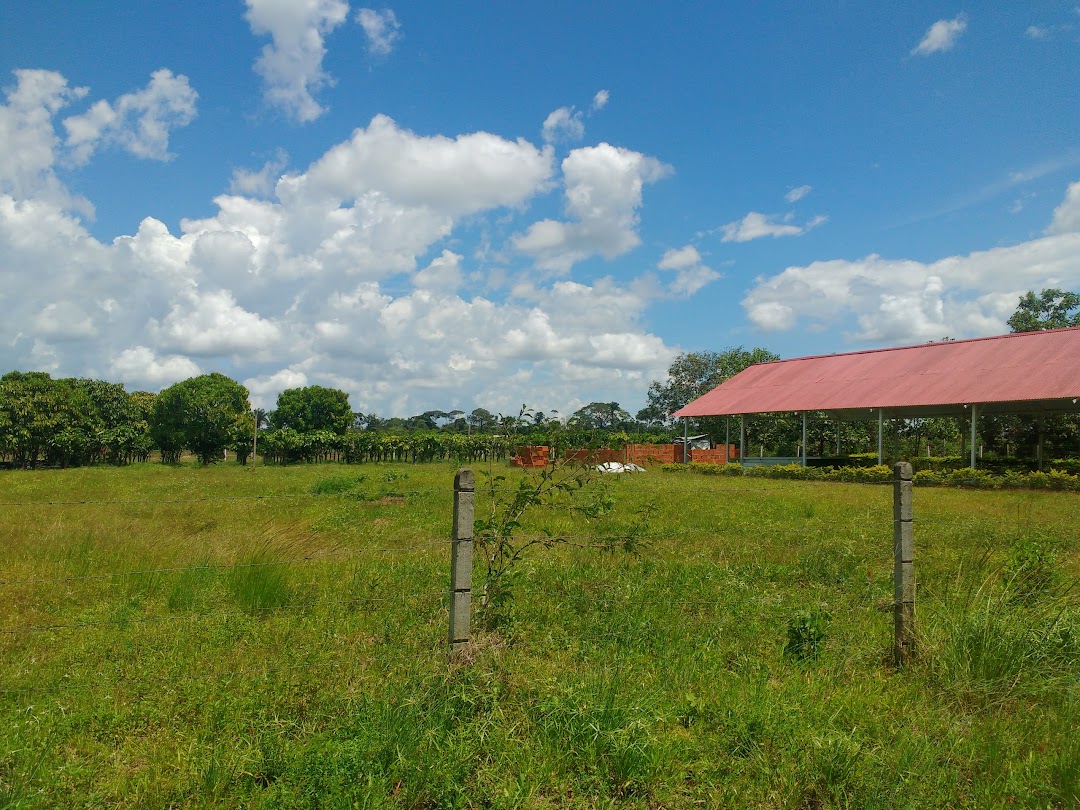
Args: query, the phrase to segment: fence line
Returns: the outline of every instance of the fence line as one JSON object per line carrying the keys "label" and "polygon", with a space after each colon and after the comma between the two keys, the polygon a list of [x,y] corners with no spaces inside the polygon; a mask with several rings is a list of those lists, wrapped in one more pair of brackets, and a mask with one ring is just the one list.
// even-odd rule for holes
{"label": "fence line", "polygon": [[[108,680],[90,678],[74,680],[67,679],[43,686],[34,686],[0,689],[0,695],[12,695],[54,692],[78,689],[91,689],[97,687],[114,688],[145,684],[166,684],[255,675],[269,675],[300,670],[347,667],[356,668],[357,660],[336,659],[325,662],[307,662],[300,664],[191,673],[163,676],[120,677]],[[407,655],[381,656],[371,663],[396,663],[404,661],[427,661],[441,644],[433,637],[431,649],[421,653],[411,653]]]}
{"label": "fence line", "polygon": [[12,628],[0,628],[0,633],[10,635],[19,635],[57,630],[80,629],[95,627],[118,626],[198,619],[216,616],[222,617],[237,616],[254,613],[269,613],[293,609],[302,610],[315,607],[384,602],[404,601],[434,596],[445,597],[445,591],[440,590],[387,597],[360,597],[344,600],[318,600],[306,602],[296,602],[262,607],[240,608],[233,610],[213,610],[166,615],[126,617],[121,619],[116,619],[47,625],[30,625]]}
{"label": "fence line", "polygon": [[329,552],[307,555],[286,560],[245,563],[223,564],[204,564],[108,573],[45,578],[14,580],[0,580],[0,586],[9,586],[31,584],[52,584],[66,582],[111,579],[132,576],[142,576],[163,573],[179,573],[191,571],[216,571],[281,566],[316,562],[328,559],[337,559],[372,553],[396,553],[448,545],[451,541],[445,540],[400,547],[352,548]]}
{"label": "fence line", "polygon": [[323,493],[280,493],[257,495],[213,496],[186,498],[154,498],[132,499],[55,501],[49,500],[0,502],[0,506],[9,507],[108,505],[140,505],[179,504],[205,502],[252,501],[287,499],[308,499],[339,498],[347,500],[356,500],[357,496],[364,495],[375,497],[407,497],[432,493],[446,494],[442,488],[433,487],[428,489],[408,490],[391,489],[375,492],[354,491]]}
{"label": "fence line", "polygon": [[[467,570],[459,555],[453,558],[460,567],[452,572],[450,594],[445,589],[409,594],[291,602],[263,607],[207,610],[170,615],[146,615],[94,621],[20,626],[0,630],[0,634],[15,636],[66,630],[249,615],[265,615],[280,611],[300,611],[318,607],[397,602],[436,597],[451,611],[450,637],[450,649],[460,649],[469,639],[468,606],[462,610],[457,597],[471,585],[471,558]],[[216,571],[275,566],[286,566],[367,553],[396,553],[449,545],[457,552],[472,542],[472,500],[466,510],[460,497],[465,491],[474,496],[475,489],[456,486],[454,528],[450,539],[407,546],[345,549],[289,559],[261,562],[170,567],[76,576],[0,581],[0,585],[51,584],[194,571]],[[870,513],[843,523],[804,525],[795,529],[732,526],[634,534],[637,538],[649,540],[696,536],[717,537],[740,537],[750,534],[799,535],[865,528],[885,533],[886,518]],[[401,489],[378,492],[304,493],[169,499],[6,502],[0,506],[43,506],[153,504],[310,498],[405,497]],[[180,679],[267,674],[317,667],[356,666],[355,662],[335,661],[172,677],[137,678],[15,689],[0,689],[0,694],[19,694],[60,689],[174,681]],[[662,605],[670,607],[715,607],[717,599],[647,598],[616,593],[575,594],[524,588],[516,593],[555,595],[558,601],[587,601],[610,609],[617,605]],[[785,491],[807,491],[804,484],[832,482],[798,481],[779,486],[775,480],[762,478],[760,487],[709,487],[717,495],[751,493],[765,496]],[[634,532],[516,535],[522,542],[605,542]],[[846,608],[851,611],[896,610],[910,601],[899,596],[886,607],[868,599]],[[619,481],[616,491],[637,493],[686,492],[688,487],[660,487],[638,488]],[[907,524],[971,526],[971,521],[925,519],[913,521],[908,510]],[[581,634],[577,640],[626,639],[626,630],[602,634]],[[516,488],[478,488],[480,494],[512,494]],[[436,492],[445,494],[445,489],[409,490],[408,496]],[[1002,519],[989,516],[985,520],[1000,525]],[[423,656],[406,656],[400,660],[423,660]],[[630,627],[631,636],[645,628]],[[1031,523],[1030,513],[1025,516],[1028,527]]]}

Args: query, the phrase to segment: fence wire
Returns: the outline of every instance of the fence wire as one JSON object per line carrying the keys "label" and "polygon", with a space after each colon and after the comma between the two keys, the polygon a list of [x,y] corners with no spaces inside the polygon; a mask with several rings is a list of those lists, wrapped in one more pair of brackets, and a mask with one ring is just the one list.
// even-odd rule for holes
{"label": "fence wire", "polygon": [[384,597],[363,597],[341,600],[317,600],[302,602],[285,603],[280,605],[258,606],[228,610],[213,610],[164,615],[126,617],[115,619],[75,622],[66,624],[32,625],[10,628],[0,628],[0,634],[15,635],[63,630],[83,629],[87,628],[201,619],[211,617],[221,617],[238,616],[246,614],[267,614],[279,611],[296,610],[302,611],[317,607],[405,601],[433,596],[445,597],[447,593],[447,589],[443,590]]}
{"label": "fence wire", "polygon": [[180,566],[96,574],[66,576],[47,578],[33,578],[14,580],[0,580],[0,586],[11,586],[33,584],[50,584],[109,579],[128,577],[189,572],[218,571],[285,566],[353,557],[364,554],[391,553],[398,553],[452,545],[452,540],[442,540],[407,546],[371,548],[359,547],[319,553],[283,560],[259,562],[220,564],[203,564],[191,566]]}
{"label": "fence wire", "polygon": [[[886,535],[893,527],[892,513],[872,514],[868,508],[866,516],[844,521],[792,527],[741,525],[678,530],[634,532],[628,529],[594,533],[517,533],[514,540],[527,543],[555,542],[591,546],[607,544],[626,536],[645,541],[674,540],[693,537],[744,538],[749,535],[810,536],[857,531]],[[204,620],[353,605],[388,603],[437,598],[445,609],[450,589],[444,588],[405,594],[301,601],[258,607],[190,611],[171,615],[140,615],[80,622],[30,624],[0,629],[0,634],[13,638],[26,635],[93,628]],[[344,548],[282,560],[164,567],[81,575],[0,580],[0,586],[45,585],[168,574],[289,566],[370,554],[394,554],[451,546],[452,540],[437,540],[404,546]],[[313,499],[367,501],[377,498],[407,498],[435,493],[450,499],[449,487],[398,489],[384,487],[378,490],[363,489],[329,493],[284,493],[156,499],[45,500],[0,502],[5,507],[117,506]],[[186,680],[274,675],[318,668],[343,668],[397,661],[382,655],[373,660],[336,660],[169,676],[60,681],[50,685],[0,689],[3,695],[30,694],[80,688],[112,688]],[[787,492],[809,492],[808,484],[837,483],[820,481],[778,481],[762,478],[756,485],[724,486],[731,480],[718,477],[694,477],[692,486],[638,486],[638,479],[608,479],[614,492],[648,495],[694,492],[722,496],[770,496]],[[621,607],[660,606],[674,609],[715,608],[719,600],[704,596],[692,598],[659,595],[646,597],[602,589],[599,593],[572,593],[555,589],[521,588],[517,592],[524,596],[542,597],[564,603],[591,603],[604,617]],[[933,514],[920,519],[917,506],[915,524],[930,527],[972,527],[974,522],[1000,525],[1004,534],[1030,528],[1062,528],[1070,524],[1033,524],[1031,512],[1004,523],[1000,515],[956,520]],[[657,632],[652,624],[597,633],[576,633],[572,639],[579,643],[615,641]],[[476,496],[504,497],[518,492],[517,487],[477,483]],[[892,610],[892,603],[863,599],[845,609],[860,612]],[[400,657],[411,663],[430,662],[432,651]],[[704,551],[686,561],[703,559],[709,555]],[[434,648],[445,653],[445,643]]]}
{"label": "fence wire", "polygon": [[418,652],[388,654],[382,649],[377,657],[347,660],[336,658],[329,661],[310,661],[302,663],[239,669],[226,669],[165,675],[140,675],[136,677],[96,678],[63,679],[49,684],[12,688],[0,688],[0,695],[16,695],[53,693],[72,690],[102,688],[113,689],[196,681],[219,680],[257,676],[264,677],[283,673],[321,669],[358,669],[375,666],[381,668],[402,663],[430,664],[434,660],[446,660],[447,652],[441,638],[437,642],[433,640]]}
{"label": "fence wire", "polygon": [[378,491],[368,491],[358,490],[342,492],[320,493],[316,492],[300,493],[282,493],[181,498],[102,499],[8,501],[0,502],[0,506],[7,507],[64,506],[160,505],[171,504],[186,504],[204,502],[223,502],[260,501],[339,498],[347,500],[360,500],[359,496],[367,496],[373,498],[410,497],[435,493],[450,496],[445,488],[432,487],[428,489],[417,489],[405,490],[389,488]]}

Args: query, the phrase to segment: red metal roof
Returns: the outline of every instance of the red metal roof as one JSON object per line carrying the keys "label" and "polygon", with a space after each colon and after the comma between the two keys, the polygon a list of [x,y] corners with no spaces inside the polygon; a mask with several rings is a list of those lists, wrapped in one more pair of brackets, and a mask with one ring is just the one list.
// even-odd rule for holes
{"label": "red metal roof", "polygon": [[958,410],[969,404],[1000,404],[987,410],[1007,410],[1003,403],[1024,403],[1033,409],[1037,400],[1044,407],[1075,410],[1073,399],[1080,397],[1080,327],[1012,334],[975,339],[785,360],[751,366],[674,413],[675,418],[791,411],[861,411],[887,409],[925,415]]}

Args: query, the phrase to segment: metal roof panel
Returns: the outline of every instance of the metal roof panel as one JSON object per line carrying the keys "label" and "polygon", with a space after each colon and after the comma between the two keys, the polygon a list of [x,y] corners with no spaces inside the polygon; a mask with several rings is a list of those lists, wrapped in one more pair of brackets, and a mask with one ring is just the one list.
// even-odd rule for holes
{"label": "metal roof panel", "polygon": [[675,418],[791,411],[821,411],[940,406],[1071,399],[1080,397],[1080,327],[1008,335],[784,360],[751,366],[674,413]]}

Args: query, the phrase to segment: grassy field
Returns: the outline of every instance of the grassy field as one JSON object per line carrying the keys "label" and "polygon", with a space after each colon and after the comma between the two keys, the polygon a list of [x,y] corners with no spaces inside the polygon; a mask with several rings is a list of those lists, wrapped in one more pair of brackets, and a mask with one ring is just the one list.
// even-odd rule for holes
{"label": "grassy field", "polygon": [[[591,507],[591,518],[560,508],[532,515],[522,534],[549,527],[581,542],[618,534],[649,504],[654,510],[638,554],[564,546],[533,550],[519,565],[512,602],[499,627],[479,633],[461,660],[448,661],[446,646],[453,468],[441,465],[170,468],[148,463],[125,468],[0,472],[0,805],[19,808],[184,807],[336,808],[853,807],[1074,807],[1080,804],[1080,613],[1080,530],[1075,493],[915,490],[918,659],[900,672],[891,667],[892,499],[890,487],[741,479],[659,472],[600,482],[574,496]],[[491,500],[479,493],[478,515],[487,514]]]}

